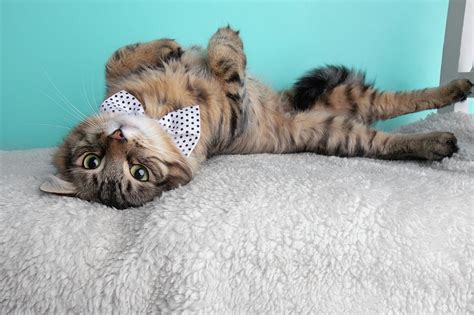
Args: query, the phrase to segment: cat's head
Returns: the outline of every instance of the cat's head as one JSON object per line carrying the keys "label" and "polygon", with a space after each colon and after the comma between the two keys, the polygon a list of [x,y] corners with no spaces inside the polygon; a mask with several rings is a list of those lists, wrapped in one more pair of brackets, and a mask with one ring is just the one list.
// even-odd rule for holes
{"label": "cat's head", "polygon": [[96,201],[120,209],[142,205],[167,190],[183,185],[191,180],[192,170],[189,160],[183,156],[166,133],[159,125],[156,120],[144,116],[116,115],[102,113],[87,119],[73,129],[55,154],[54,163],[59,173],[51,176],[41,187],[43,191],[56,194],[74,196],[91,201]]}

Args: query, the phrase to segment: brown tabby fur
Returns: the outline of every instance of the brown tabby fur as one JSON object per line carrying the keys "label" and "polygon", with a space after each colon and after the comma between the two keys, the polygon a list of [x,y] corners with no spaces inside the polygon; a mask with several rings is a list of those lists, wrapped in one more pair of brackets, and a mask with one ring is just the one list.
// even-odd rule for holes
{"label": "brown tabby fur", "polygon": [[[308,151],[327,155],[356,156],[385,159],[417,159],[438,160],[452,155],[457,149],[455,135],[445,132],[405,135],[389,134],[369,128],[372,122],[422,110],[442,107],[465,98],[473,85],[467,80],[455,80],[441,87],[409,92],[381,92],[355,77],[324,91],[302,111],[295,103],[300,96],[297,87],[286,91],[276,92],[248,75],[246,71],[246,59],[239,33],[226,26],[218,30],[211,38],[206,51],[196,47],[184,51],[174,40],[166,39],[123,47],[113,54],[106,65],[107,97],[121,90],[125,90],[137,97],[144,106],[147,117],[139,122],[145,130],[151,130],[152,136],[140,135],[121,143],[111,138],[99,127],[115,119],[106,113],[91,117],[73,130],[58,151],[54,160],[62,180],[74,186],[73,190],[43,189],[51,192],[72,195],[120,208],[139,206],[165,191],[187,183],[202,161],[217,154],[283,153]],[[174,110],[199,103],[201,114],[201,139],[189,158],[179,154],[171,139],[151,119],[157,119]],[[94,152],[103,156],[104,166],[97,170],[84,170],[81,165],[85,152]],[[150,181],[143,183],[132,178],[127,170],[132,163],[144,164],[152,174]]]}

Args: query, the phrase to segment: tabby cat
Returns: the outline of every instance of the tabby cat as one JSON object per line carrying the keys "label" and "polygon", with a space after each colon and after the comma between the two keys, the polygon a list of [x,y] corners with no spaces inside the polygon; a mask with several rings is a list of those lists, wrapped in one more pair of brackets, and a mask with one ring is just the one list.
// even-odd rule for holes
{"label": "tabby cat", "polygon": [[[441,87],[408,92],[382,92],[365,82],[364,74],[339,66],[328,66],[311,71],[297,81],[291,89],[277,92],[266,86],[246,73],[246,58],[239,32],[224,26],[212,36],[206,50],[195,47],[184,50],[174,40],[164,39],[119,48],[110,58],[106,66],[107,98],[124,92],[134,97],[143,107],[144,115],[101,113],[88,118],[73,129],[55,154],[54,162],[59,174],[51,177],[41,186],[42,190],[51,193],[74,196],[91,201],[96,201],[120,209],[142,205],[166,191],[188,183],[202,161],[217,154],[239,154],[308,152],[345,157],[355,156],[382,159],[410,159],[439,160],[451,156],[458,150],[455,136],[447,131],[404,135],[386,133],[372,129],[369,125],[375,121],[423,110],[440,108],[467,98],[473,83],[464,79],[455,80]],[[183,154],[171,137],[157,121],[166,114],[195,105],[199,106],[200,136],[190,155]]]}

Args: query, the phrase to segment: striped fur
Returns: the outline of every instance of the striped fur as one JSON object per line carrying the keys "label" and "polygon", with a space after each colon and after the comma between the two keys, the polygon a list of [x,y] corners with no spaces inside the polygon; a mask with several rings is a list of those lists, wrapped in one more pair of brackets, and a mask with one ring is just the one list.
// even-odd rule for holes
{"label": "striped fur", "polygon": [[[227,26],[218,30],[210,39],[207,50],[195,47],[184,50],[174,41],[166,39],[126,46],[113,54],[106,65],[107,97],[120,90],[126,90],[136,96],[145,107],[146,117],[141,120],[137,118],[127,118],[140,134],[125,144],[114,143],[107,140],[105,125],[114,123],[114,117],[95,116],[88,119],[70,133],[56,155],[55,162],[62,178],[78,188],[71,193],[86,200],[94,200],[119,208],[140,205],[165,191],[187,183],[201,162],[216,154],[284,153],[309,151],[321,154],[351,157],[356,156],[387,159],[419,159],[438,160],[451,155],[457,150],[455,136],[449,133],[436,133],[409,135],[389,134],[372,129],[369,125],[374,121],[426,109],[443,107],[466,97],[473,85],[467,80],[457,80],[441,87],[411,92],[383,92],[366,83],[363,74],[343,67],[331,66],[314,70],[299,79],[292,89],[276,92],[247,74],[244,48],[238,32]],[[173,110],[199,103],[201,112],[201,139],[190,157],[180,156],[173,147],[171,140],[150,122]],[[73,152],[98,151],[108,161],[103,170],[94,172],[82,169]],[[152,183],[138,183],[127,175],[126,166],[133,159],[142,161],[154,174]]]}

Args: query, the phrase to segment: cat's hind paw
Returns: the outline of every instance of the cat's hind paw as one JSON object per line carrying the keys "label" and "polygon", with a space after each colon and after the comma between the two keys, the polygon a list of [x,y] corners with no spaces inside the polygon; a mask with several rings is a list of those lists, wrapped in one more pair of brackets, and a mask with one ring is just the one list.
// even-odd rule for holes
{"label": "cat's hind paw", "polygon": [[447,132],[433,132],[429,134],[422,141],[422,151],[421,155],[428,160],[441,160],[446,157],[452,157],[454,153],[458,152],[457,139],[453,133]]}
{"label": "cat's hind paw", "polygon": [[453,103],[465,101],[470,94],[471,94],[471,90],[473,86],[473,84],[470,80],[466,79],[457,79],[448,83],[449,94]]}

